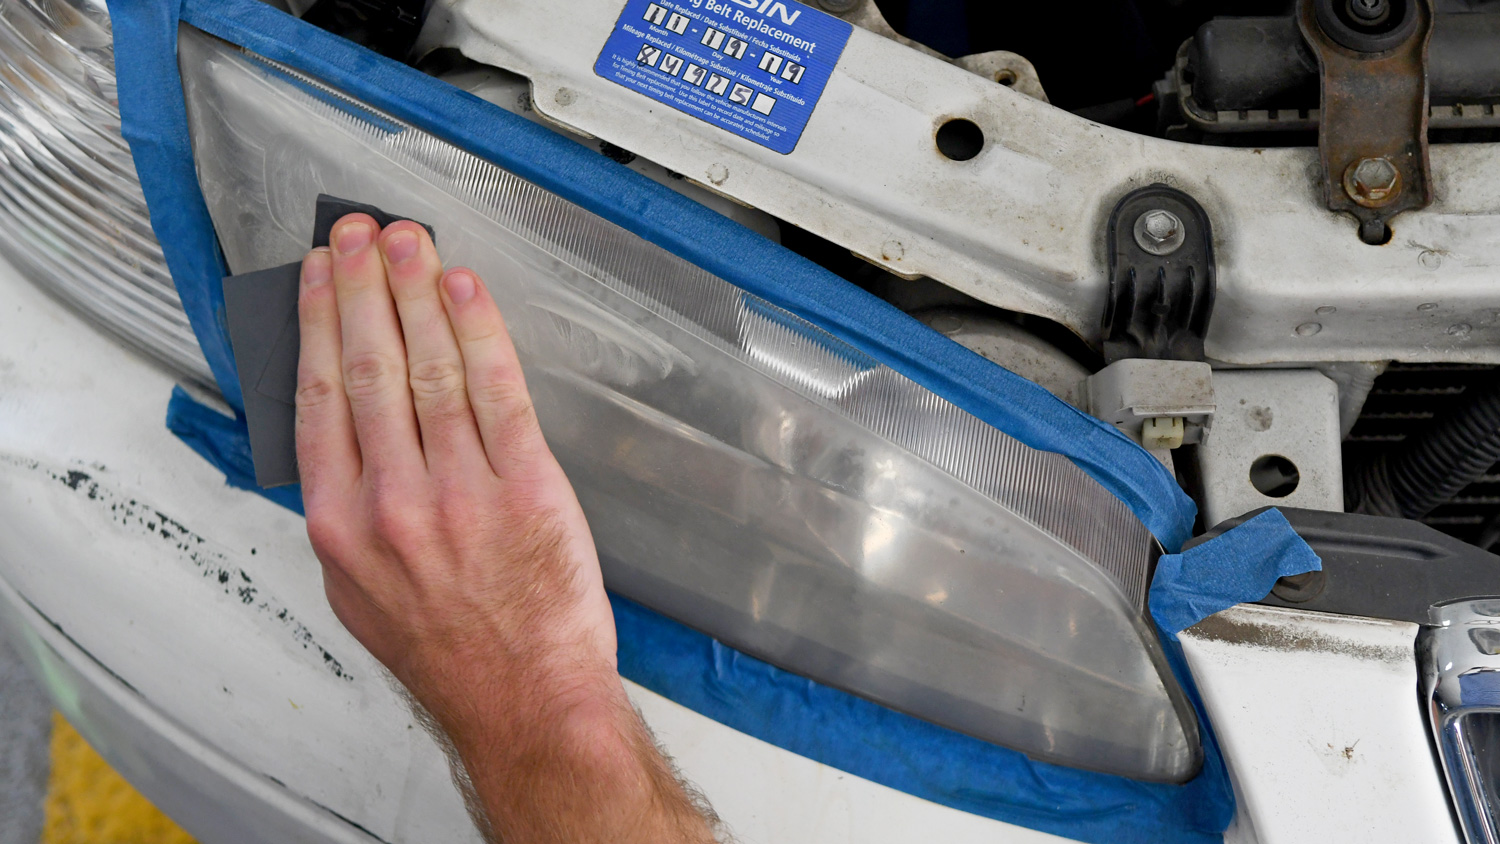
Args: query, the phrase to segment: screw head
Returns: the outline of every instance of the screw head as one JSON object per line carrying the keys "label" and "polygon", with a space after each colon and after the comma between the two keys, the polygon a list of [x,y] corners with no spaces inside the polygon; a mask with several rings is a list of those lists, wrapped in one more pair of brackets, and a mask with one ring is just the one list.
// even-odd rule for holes
{"label": "screw head", "polygon": [[1376,22],[1383,18],[1389,11],[1389,6],[1387,0],[1351,0],[1348,7],[1354,16],[1365,22]]}
{"label": "screw head", "polygon": [[1399,195],[1401,189],[1400,172],[1389,159],[1381,157],[1362,158],[1350,165],[1344,175],[1344,185],[1347,195],[1357,203],[1366,207],[1380,207],[1392,201]]}
{"label": "screw head", "polygon": [[1182,221],[1175,213],[1162,209],[1151,209],[1138,216],[1134,226],[1134,237],[1139,247],[1151,254],[1162,256],[1171,254],[1179,249],[1185,241],[1185,227]]}
{"label": "screw head", "polygon": [[817,0],[817,4],[826,11],[835,14],[841,14],[849,12],[853,10],[860,5],[863,0]]}

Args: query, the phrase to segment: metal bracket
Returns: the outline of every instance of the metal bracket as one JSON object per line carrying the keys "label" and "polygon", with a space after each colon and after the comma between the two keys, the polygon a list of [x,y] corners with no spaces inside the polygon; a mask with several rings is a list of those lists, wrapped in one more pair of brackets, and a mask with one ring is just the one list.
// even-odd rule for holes
{"label": "metal bracket", "polygon": [[1202,207],[1186,193],[1161,183],[1133,191],[1118,202],[1108,222],[1109,294],[1103,319],[1103,349],[1106,362],[1129,358],[1143,358],[1203,361],[1204,341],[1214,302],[1215,276],[1211,225]]}
{"label": "metal bracket", "polygon": [[1388,221],[1402,211],[1426,207],[1432,199],[1428,150],[1428,48],[1433,20],[1432,0],[1299,0],[1297,16],[1304,37],[1319,59],[1321,79],[1321,120],[1319,139],[1326,203],[1331,210],[1349,212],[1360,221],[1360,239],[1376,245],[1390,240]]}

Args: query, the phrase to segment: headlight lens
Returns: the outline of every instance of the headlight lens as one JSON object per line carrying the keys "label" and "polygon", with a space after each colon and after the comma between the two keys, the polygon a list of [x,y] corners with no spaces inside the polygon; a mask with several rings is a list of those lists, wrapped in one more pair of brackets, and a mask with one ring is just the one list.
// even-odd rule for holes
{"label": "headlight lens", "polygon": [[230,266],[241,272],[297,260],[306,252],[317,192],[335,193],[435,224],[446,259],[480,270],[508,318],[547,438],[575,486],[594,532],[610,588],[765,660],[935,722],[1049,760],[1154,780],[1186,780],[1200,763],[1195,723],[1141,611],[1155,541],[1124,505],[1066,458],[1028,448],[809,324],[508,172],[296,73],[184,29],[180,56],[199,177]]}
{"label": "headlight lens", "polygon": [[155,237],[127,144],[121,136],[108,17],[102,0],[0,0],[0,250],[37,284],[55,293],[118,337],[202,386],[212,387],[214,380],[178,297]]}
{"label": "headlight lens", "polygon": [[1431,627],[1423,630],[1421,646],[1424,662],[1424,682],[1432,728],[1454,802],[1468,841],[1472,844],[1497,844],[1500,840],[1500,597],[1443,604],[1431,609]]}
{"label": "headlight lens", "polygon": [[307,78],[186,29],[178,46],[200,179],[230,267],[241,272],[299,260],[308,247],[316,194],[345,196],[435,224],[446,260],[479,270],[508,317],[547,438],[578,491],[614,590],[768,661],[946,726],[1050,760],[1139,778],[1181,781],[1196,772],[1199,755],[1194,719],[1141,612],[1155,542],[1126,506],[1064,457],[1028,448],[822,331],[537,186]]}

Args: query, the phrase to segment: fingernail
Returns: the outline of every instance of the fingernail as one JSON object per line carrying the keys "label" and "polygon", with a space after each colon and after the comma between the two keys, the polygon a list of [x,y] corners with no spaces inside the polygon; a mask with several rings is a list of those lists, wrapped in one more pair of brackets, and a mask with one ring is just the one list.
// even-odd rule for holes
{"label": "fingernail", "polygon": [[391,263],[398,264],[410,259],[416,255],[419,247],[419,240],[414,233],[407,231],[400,231],[390,236],[385,240],[384,251]]}
{"label": "fingernail", "polygon": [[450,299],[456,304],[463,304],[474,297],[477,287],[477,280],[471,273],[461,270],[451,272],[443,278],[444,287]]}
{"label": "fingernail", "polygon": [[332,276],[332,268],[331,257],[327,248],[318,248],[309,253],[304,259],[302,267],[302,279],[305,286],[309,288],[315,288],[330,281]]}
{"label": "fingernail", "polygon": [[358,251],[369,245],[373,236],[373,231],[368,224],[361,222],[352,222],[342,225],[334,235],[334,246],[342,254],[350,254]]}

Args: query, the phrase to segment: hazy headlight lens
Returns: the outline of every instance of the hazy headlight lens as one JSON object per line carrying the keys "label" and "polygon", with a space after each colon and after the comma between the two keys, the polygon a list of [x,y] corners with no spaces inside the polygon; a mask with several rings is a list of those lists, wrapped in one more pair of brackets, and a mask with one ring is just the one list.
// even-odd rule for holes
{"label": "hazy headlight lens", "polygon": [[155,237],[127,144],[121,136],[108,17],[102,0],[0,0],[0,250],[37,284],[51,290],[117,336],[199,384],[211,387],[215,383],[180,302]]}
{"label": "hazy headlight lens", "polygon": [[1181,780],[1193,774],[1199,760],[1194,721],[1140,612],[1154,541],[1123,504],[1063,457],[1026,448],[830,335],[564,200],[417,129],[198,33],[185,30],[179,47],[200,178],[230,266],[240,272],[298,260],[306,252],[316,193],[346,196],[435,224],[446,260],[474,267],[488,281],[516,337],[547,438],[580,493],[613,589],[759,657],[933,721],[1046,759],[1143,778]]}

